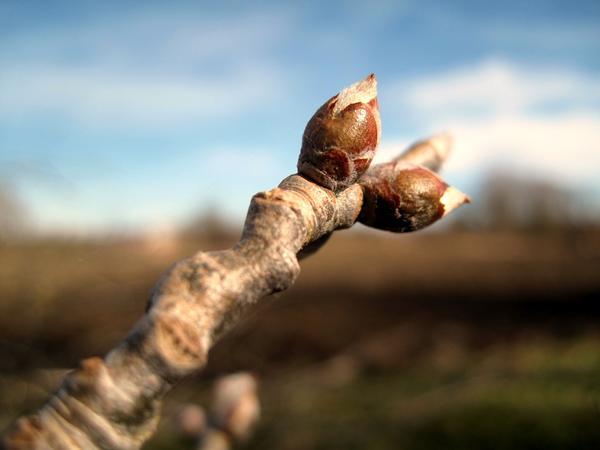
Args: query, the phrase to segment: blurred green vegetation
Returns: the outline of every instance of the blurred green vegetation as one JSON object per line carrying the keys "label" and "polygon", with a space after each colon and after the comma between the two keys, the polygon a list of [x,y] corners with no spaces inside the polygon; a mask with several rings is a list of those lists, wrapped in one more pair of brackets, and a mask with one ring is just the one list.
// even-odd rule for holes
{"label": "blurred green vegetation", "polygon": [[[600,335],[585,335],[565,341],[540,338],[496,346],[439,364],[434,353],[426,352],[404,370],[364,373],[343,382],[333,384],[321,366],[264,380],[261,398],[263,403],[264,415],[254,437],[240,449],[398,449],[419,450],[440,449],[591,449],[600,447],[600,408]],[[168,420],[163,422],[160,436],[147,448],[156,449],[177,449],[180,441]],[[207,402],[206,394],[188,384],[175,393],[179,398],[191,395],[196,401]]]}

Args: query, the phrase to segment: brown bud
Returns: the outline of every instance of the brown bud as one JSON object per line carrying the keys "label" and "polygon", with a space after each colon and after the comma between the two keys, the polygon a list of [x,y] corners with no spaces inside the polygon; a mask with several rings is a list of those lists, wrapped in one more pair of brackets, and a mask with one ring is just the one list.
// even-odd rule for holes
{"label": "brown bud", "polygon": [[369,167],[380,139],[381,127],[377,96],[377,83],[374,73],[365,79],[343,90],[320,107],[309,121],[304,131],[301,151],[297,167],[300,173],[321,185],[335,191],[341,190],[356,182]]}
{"label": "brown bud", "polygon": [[358,221],[374,228],[397,232],[407,232],[419,230],[431,224],[462,204],[469,202],[469,198],[464,194],[456,189],[447,185],[438,175],[426,168],[402,162],[391,162],[373,167],[360,181],[364,191],[364,197],[363,204]]}

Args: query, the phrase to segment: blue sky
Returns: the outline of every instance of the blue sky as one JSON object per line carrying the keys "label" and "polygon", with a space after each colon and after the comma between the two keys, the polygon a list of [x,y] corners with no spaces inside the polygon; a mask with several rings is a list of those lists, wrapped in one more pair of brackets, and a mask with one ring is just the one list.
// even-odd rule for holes
{"label": "blue sky", "polygon": [[383,132],[380,160],[412,141],[442,129],[453,132],[457,147],[444,175],[449,182],[471,193],[491,170],[503,170],[552,180],[561,185],[589,193],[598,201],[600,189],[600,2],[424,2],[420,1],[276,2],[160,2],[96,1],[62,2],[4,1],[0,3],[0,179],[15,191],[37,230],[44,232],[91,233],[116,229],[132,230],[176,226],[204,208],[216,208],[232,219],[242,220],[251,194],[269,188],[294,171],[303,127],[316,108],[340,89],[374,71],[378,75]]}

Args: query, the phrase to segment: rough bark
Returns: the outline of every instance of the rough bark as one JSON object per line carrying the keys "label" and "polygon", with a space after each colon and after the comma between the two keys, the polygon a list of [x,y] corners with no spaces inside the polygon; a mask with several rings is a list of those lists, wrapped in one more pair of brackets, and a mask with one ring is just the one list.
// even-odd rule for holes
{"label": "rough bark", "polygon": [[[154,432],[159,421],[161,400],[177,381],[198,370],[205,364],[208,351],[215,341],[233,325],[244,311],[269,294],[284,290],[291,286],[299,273],[298,253],[312,243],[320,246],[333,231],[350,227],[356,222],[363,206],[363,187],[360,181],[336,192],[320,185],[301,175],[291,175],[275,189],[255,195],[252,199],[240,241],[230,250],[197,253],[177,263],[169,269],[156,286],[145,314],[122,343],[102,358],[84,359],[79,368],[69,373],[58,390],[36,414],[19,419],[4,438],[4,447],[11,449],[138,449]],[[436,142],[421,143],[420,150],[409,150],[402,158],[437,169],[447,153],[448,139],[438,137]],[[372,185],[373,177],[365,176]]]}

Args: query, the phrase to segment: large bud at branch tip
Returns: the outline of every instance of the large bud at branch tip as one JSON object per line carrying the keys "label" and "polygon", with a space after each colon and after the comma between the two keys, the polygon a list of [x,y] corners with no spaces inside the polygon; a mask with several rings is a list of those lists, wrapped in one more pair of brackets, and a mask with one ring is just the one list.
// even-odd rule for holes
{"label": "large bud at branch tip", "polygon": [[470,201],[467,195],[448,185],[436,174],[427,168],[403,162],[392,162],[374,166],[360,181],[364,194],[363,204],[358,221],[366,225],[380,229],[397,232],[407,232],[419,230],[433,223],[461,205]]}
{"label": "large bud at branch tip", "polygon": [[299,173],[332,190],[337,191],[344,189],[357,181],[368,168],[372,160],[381,135],[381,125],[377,97],[377,83],[374,73],[365,79],[352,85],[330,99],[320,107],[309,121],[304,132],[298,166]]}

